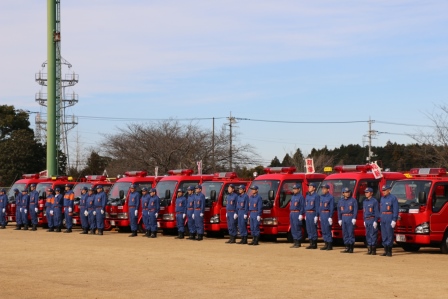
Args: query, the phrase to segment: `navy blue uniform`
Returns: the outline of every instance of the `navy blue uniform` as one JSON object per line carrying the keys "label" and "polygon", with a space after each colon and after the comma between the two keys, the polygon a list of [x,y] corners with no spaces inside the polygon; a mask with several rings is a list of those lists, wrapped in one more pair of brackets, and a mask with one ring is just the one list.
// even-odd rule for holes
{"label": "navy blue uniform", "polygon": [[22,224],[21,207],[21,198],[22,194],[20,193],[16,193],[15,196],[16,214],[16,222],[17,226],[21,226]]}
{"label": "navy blue uniform", "polygon": [[104,229],[104,212],[106,204],[107,199],[106,195],[104,191],[101,191],[95,195],[95,209],[96,213],[95,217],[96,221],[96,225],[100,232]]}
{"label": "navy blue uniform", "polygon": [[303,196],[299,193],[292,195],[290,203],[290,218],[291,234],[294,240],[299,240],[299,242],[302,238],[302,221],[298,219],[300,215],[304,214],[304,200]]}
{"label": "navy blue uniform", "polygon": [[187,210],[187,200],[185,196],[181,196],[176,199],[176,206],[175,210],[176,216],[176,220],[178,231],[183,233],[185,229],[184,228],[184,215],[186,214]]}
{"label": "navy blue uniform", "polygon": [[149,211],[149,207],[150,195],[147,193],[143,195],[141,199],[142,209],[142,213],[143,223],[145,227],[146,231],[148,231],[150,230]]}
{"label": "navy blue uniform", "polygon": [[[136,216],[134,212],[139,210],[140,202],[141,197],[139,192],[135,191],[129,194],[129,199],[128,203],[129,215],[130,221],[131,231],[137,231],[138,227],[138,211]],[[148,229],[148,227],[145,228]]]}
{"label": "navy blue uniform", "polygon": [[339,200],[338,205],[338,220],[342,220],[342,228],[343,238],[344,244],[354,244],[355,242],[354,229],[354,225],[351,220],[356,219],[358,210],[358,205],[356,199],[351,197],[347,199],[343,198]]}
{"label": "navy blue uniform", "polygon": [[96,214],[95,207],[95,194],[92,193],[91,195],[88,195],[86,205],[88,212],[88,217],[89,227],[91,231],[93,231],[97,228],[96,225],[96,218],[94,214],[94,211]]}
{"label": "navy blue uniform", "polygon": [[398,218],[398,200],[394,195],[390,194],[389,195],[381,197],[380,206],[381,227],[381,231],[383,246],[393,247],[393,244],[394,229],[391,225],[392,221],[396,222]]}
{"label": "navy blue uniform", "polygon": [[305,207],[306,223],[306,227],[308,235],[309,240],[313,240],[313,241],[317,240],[317,226],[315,222],[314,218],[318,216],[318,214],[319,202],[320,198],[318,194],[314,192],[313,194],[309,193],[307,193],[305,200]]}
{"label": "navy blue uniform", "polygon": [[80,215],[81,225],[83,229],[87,230],[89,228],[88,215],[86,217],[85,212],[87,211],[88,213],[87,206],[87,202],[88,194],[87,192],[83,194],[81,194],[80,203],[79,201]]}
{"label": "navy blue uniform", "polygon": [[250,225],[251,233],[253,237],[258,237],[260,234],[260,222],[257,218],[257,216],[261,218],[262,212],[262,199],[260,195],[258,194],[254,194],[256,195],[251,195],[249,198],[249,203],[250,221]]}
{"label": "navy blue uniform", "polygon": [[72,190],[68,190],[64,195],[63,206],[64,204],[64,213],[66,222],[66,226],[67,230],[71,230],[73,223],[73,219],[72,221],[73,216],[74,200],[74,194]]}
{"label": "navy blue uniform", "polygon": [[238,227],[240,234],[240,236],[245,237],[247,236],[247,222],[244,216],[248,217],[247,216],[249,212],[249,199],[248,194],[245,193],[238,195],[237,201],[238,219]]}
{"label": "navy blue uniform", "polygon": [[[53,194],[48,194],[46,198],[45,207],[45,214],[47,219],[47,223],[50,230],[51,229],[54,227],[54,213],[53,209],[54,201],[55,198]],[[52,214],[53,212],[53,216]]]}
{"label": "navy blue uniform", "polygon": [[187,201],[187,211],[188,225],[189,233],[191,234],[195,234],[196,232],[196,228],[194,220],[192,216],[193,216],[194,212],[194,204],[195,196],[196,195],[192,194],[188,196]]}
{"label": "navy blue uniform", "polygon": [[21,199],[21,205],[22,213],[21,211],[22,222],[25,226],[25,229],[28,225],[28,217],[29,203],[30,199],[28,194],[22,194]]}
{"label": "navy blue uniform", "polygon": [[[6,211],[8,203],[8,199],[6,194],[2,194],[1,196],[0,194],[0,225],[4,227],[6,224]],[[5,210],[5,212],[2,211]]]}
{"label": "navy blue uniform", "polygon": [[56,227],[60,227],[62,224],[62,213],[63,197],[61,193],[55,195],[53,206],[54,226]]}
{"label": "navy blue uniform", "polygon": [[205,197],[203,193],[199,192],[194,195],[194,221],[196,228],[196,232],[201,236],[204,232],[204,223],[203,218],[205,207]]}
{"label": "navy blue uniform", "polygon": [[320,217],[320,220],[321,230],[324,242],[332,243],[331,225],[330,224],[328,219],[332,217],[334,209],[334,197],[330,194],[331,193],[321,194],[320,199],[318,214],[318,217]]}
{"label": "navy blue uniform", "polygon": [[32,190],[29,195],[30,199],[29,205],[31,220],[31,222],[33,226],[37,226],[38,222],[38,211],[37,213],[35,209],[38,209],[39,207],[39,194],[36,190]]}
{"label": "navy blue uniform", "polygon": [[376,228],[373,226],[374,222],[378,223],[379,219],[379,210],[378,201],[373,197],[369,198],[371,199],[365,198],[363,202],[363,211],[364,219],[366,234],[366,238],[367,246],[376,246],[377,241],[378,227]]}
{"label": "navy blue uniform", "polygon": [[149,214],[148,212],[149,218],[149,228],[151,231],[153,233],[157,231],[157,217],[159,212],[160,206],[160,200],[158,196],[154,195],[155,196],[150,196],[149,203]]}
{"label": "navy blue uniform", "polygon": [[227,217],[227,224],[230,237],[231,236],[236,236],[237,234],[237,221],[238,220],[234,219],[234,215],[238,212],[236,212],[237,206],[237,194],[233,192],[228,194],[227,199],[226,213]]}

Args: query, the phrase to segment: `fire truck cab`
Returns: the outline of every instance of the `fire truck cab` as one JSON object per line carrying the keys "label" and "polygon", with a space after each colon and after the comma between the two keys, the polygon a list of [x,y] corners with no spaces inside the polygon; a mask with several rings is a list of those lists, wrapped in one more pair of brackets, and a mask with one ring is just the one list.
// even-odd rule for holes
{"label": "fire truck cab", "polygon": [[[260,229],[261,234],[267,236],[271,239],[275,240],[279,237],[287,237],[289,242],[293,240],[290,232],[290,220],[289,216],[290,212],[289,207],[293,193],[292,187],[296,184],[300,185],[302,194],[305,198],[308,189],[307,185],[313,182],[319,186],[326,176],[325,174],[317,173],[297,173],[295,167],[269,167],[264,169],[265,174],[259,176],[251,183],[251,187],[255,185],[259,187],[258,192],[263,201],[263,208]],[[250,196],[250,190],[248,190],[248,196]]]}
{"label": "fire truck cab", "polygon": [[177,170],[168,170],[168,176],[163,177],[156,185],[157,194],[160,198],[160,206],[159,219],[160,227],[164,234],[172,233],[176,231],[177,229],[175,213],[175,206],[178,189],[182,189],[187,197],[186,190],[188,186],[194,186],[199,184],[203,184],[203,182],[212,180],[215,176],[211,175],[194,175],[192,169],[177,169]]}
{"label": "fire truck cab", "polygon": [[[118,179],[113,185],[109,192],[108,201],[106,208],[106,223],[112,227],[116,227],[121,231],[125,231],[129,229],[130,223],[128,212],[128,203],[130,191],[129,188],[131,184],[136,186],[135,190],[141,193],[141,188],[145,187],[149,189],[155,186],[160,177],[148,176],[146,171],[127,171],[122,178]],[[141,215],[141,208],[140,206],[139,215],[139,219],[138,221],[140,230],[143,231],[141,227],[142,223]]]}
{"label": "fire truck cab", "polygon": [[232,183],[235,187],[235,193],[238,194],[238,185],[244,185],[247,189],[249,181],[238,178],[237,174],[234,172],[221,172],[219,173],[215,173],[212,180],[203,182],[202,185],[202,192],[205,196],[206,202],[204,217],[204,223],[205,221],[204,229],[207,235],[211,235],[222,236],[227,233],[228,230],[226,218],[226,209],[228,190],[228,186]]}
{"label": "fire truck cab", "polygon": [[[322,183],[330,185],[330,192],[334,198],[334,203],[335,211],[333,215],[333,221],[332,232],[333,238],[336,243],[342,243],[342,228],[338,225],[337,204],[339,200],[343,197],[342,192],[343,188],[348,187],[352,192],[352,197],[356,199],[358,203],[358,213],[355,228],[355,239],[359,241],[365,241],[365,231],[363,215],[363,201],[365,198],[364,190],[368,187],[372,188],[374,193],[373,197],[379,201],[381,197],[381,188],[385,185],[391,185],[398,180],[406,178],[404,174],[396,172],[382,172],[382,178],[376,178],[372,172],[372,167],[369,163],[365,165],[339,165],[334,167],[335,173],[328,175]],[[378,233],[378,240],[380,245],[381,236]],[[321,194],[320,187],[317,193]],[[319,234],[321,235],[320,229]]]}
{"label": "fire truck cab", "polygon": [[397,197],[399,204],[399,215],[395,230],[395,242],[406,251],[413,252],[417,251],[422,247],[439,247],[442,253],[448,254],[448,178],[446,169],[442,168],[415,168],[410,170],[410,178],[398,181],[392,187],[391,193]]}
{"label": "fire truck cab", "polygon": [[[108,195],[111,188],[113,184],[106,176],[98,175],[88,175],[75,185],[73,189],[74,195],[75,196],[73,213],[73,225],[81,225],[80,214],[80,209],[79,205],[81,196],[81,192],[84,187],[93,188],[95,194],[96,192],[96,188],[99,184],[103,186],[103,191]],[[111,230],[111,225],[107,220],[105,223],[104,230]]]}

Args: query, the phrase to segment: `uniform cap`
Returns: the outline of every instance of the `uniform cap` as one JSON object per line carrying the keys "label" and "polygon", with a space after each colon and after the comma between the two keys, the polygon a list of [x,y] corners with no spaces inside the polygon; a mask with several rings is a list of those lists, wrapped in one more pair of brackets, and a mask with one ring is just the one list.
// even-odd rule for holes
{"label": "uniform cap", "polygon": [[364,192],[366,193],[369,192],[373,193],[373,189],[369,187],[367,188],[366,188]]}
{"label": "uniform cap", "polygon": [[182,192],[183,194],[183,190],[180,188],[176,191],[178,192]]}
{"label": "uniform cap", "polygon": [[133,184],[131,184],[130,187],[131,189],[135,189],[136,186]]}
{"label": "uniform cap", "polygon": [[250,189],[254,190],[258,190],[258,186],[254,185],[255,186],[251,186]]}
{"label": "uniform cap", "polygon": [[58,187],[54,189],[56,190],[54,191],[56,191],[60,192],[60,188]]}
{"label": "uniform cap", "polygon": [[330,189],[330,188],[329,184],[324,184],[320,186],[322,187],[320,188],[323,188]]}
{"label": "uniform cap", "polygon": [[296,184],[294,184],[292,188],[293,189],[300,189],[301,188],[300,185]]}
{"label": "uniform cap", "polygon": [[201,189],[202,191],[202,186],[200,185],[196,185],[195,189]]}
{"label": "uniform cap", "polygon": [[384,185],[382,188],[383,192],[385,190],[391,189],[391,186],[389,185]]}
{"label": "uniform cap", "polygon": [[344,193],[347,192],[351,192],[350,188],[346,187],[342,189],[343,194]]}
{"label": "uniform cap", "polygon": [[317,184],[315,183],[309,183],[308,186],[311,186],[315,188],[317,187]]}
{"label": "uniform cap", "polygon": [[70,184],[66,184],[65,187],[69,187],[72,188],[72,185]]}
{"label": "uniform cap", "polygon": [[85,186],[81,189],[87,191],[88,191],[88,187]]}
{"label": "uniform cap", "polygon": [[1,192],[6,193],[6,189],[4,188],[3,187],[0,191]]}
{"label": "uniform cap", "polygon": [[36,183],[35,185],[34,183],[29,186],[31,187],[36,187]]}
{"label": "uniform cap", "polygon": [[143,192],[147,192],[149,190],[145,187],[144,187],[140,190]]}
{"label": "uniform cap", "polygon": [[192,186],[190,186],[186,189],[192,191],[194,190],[194,187]]}
{"label": "uniform cap", "polygon": [[88,190],[89,191],[94,191],[94,188],[93,187],[89,187]]}
{"label": "uniform cap", "polygon": [[47,191],[49,192],[53,192],[55,191],[51,188],[48,188]]}
{"label": "uniform cap", "polygon": [[245,189],[247,188],[243,185],[239,185],[238,189],[246,190]]}
{"label": "uniform cap", "polygon": [[104,187],[101,185],[99,185],[95,188],[98,189],[102,189]]}
{"label": "uniform cap", "polygon": [[18,192],[20,191],[16,188],[12,191],[17,192]]}
{"label": "uniform cap", "polygon": [[228,188],[229,187],[232,187],[230,188],[235,189],[235,185],[233,184],[229,184]]}
{"label": "uniform cap", "polygon": [[156,189],[155,188],[151,188],[150,191],[151,192],[156,192]]}

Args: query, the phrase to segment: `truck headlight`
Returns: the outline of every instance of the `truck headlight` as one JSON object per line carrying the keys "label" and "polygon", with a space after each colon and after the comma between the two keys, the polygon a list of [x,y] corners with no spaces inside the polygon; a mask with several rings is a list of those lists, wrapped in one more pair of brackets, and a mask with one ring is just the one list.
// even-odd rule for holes
{"label": "truck headlight", "polygon": [[175,220],[174,214],[170,213],[166,214],[163,214],[162,219],[167,221],[171,221]]}
{"label": "truck headlight", "polygon": [[424,223],[423,223],[419,225],[415,228],[415,233],[418,234],[429,234],[429,224],[430,223],[426,222]]}
{"label": "truck headlight", "polygon": [[110,218],[110,215],[107,211],[105,214],[105,218]]}
{"label": "truck headlight", "polygon": [[272,225],[270,226],[274,225],[278,225],[278,219],[275,217],[271,217],[273,218],[263,218],[262,220],[262,224],[265,225],[269,225],[267,226]]}
{"label": "truck headlight", "polygon": [[117,216],[118,219],[128,219],[128,213],[118,213]]}
{"label": "truck headlight", "polygon": [[217,215],[213,215],[210,220],[210,223],[220,223],[220,221],[219,214],[215,214]]}

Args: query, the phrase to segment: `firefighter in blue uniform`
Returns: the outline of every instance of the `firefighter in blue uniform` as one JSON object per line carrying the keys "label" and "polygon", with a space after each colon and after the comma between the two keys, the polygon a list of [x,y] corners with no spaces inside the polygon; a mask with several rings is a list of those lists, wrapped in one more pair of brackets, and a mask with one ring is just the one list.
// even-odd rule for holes
{"label": "firefighter in blue uniform", "polygon": [[187,200],[185,196],[183,196],[183,190],[178,188],[177,192],[176,205],[175,211],[176,217],[176,222],[178,230],[178,236],[174,238],[177,239],[184,239],[184,230],[185,232],[184,224],[187,208]]}
{"label": "firefighter in blue uniform", "polygon": [[55,187],[55,196],[53,206],[54,225],[56,228],[56,232],[61,232],[62,222],[62,213],[63,197],[61,193],[60,194],[61,190],[58,186],[56,189]]}
{"label": "firefighter in blue uniform", "polygon": [[319,202],[320,198],[318,194],[315,192],[317,187],[316,183],[309,183],[308,186],[308,192],[305,198],[305,213],[306,227],[310,244],[306,249],[317,249],[317,226],[318,214]]}
{"label": "firefighter in blue uniform", "polygon": [[201,241],[203,240],[204,228],[204,223],[203,219],[205,208],[205,197],[203,193],[202,192],[202,186],[198,184],[195,188],[194,203],[194,212],[193,217],[196,228],[197,236],[197,241]]}
{"label": "firefighter in blue uniform", "polygon": [[258,241],[260,236],[260,224],[263,205],[261,196],[258,193],[258,186],[254,185],[249,188],[253,191],[249,199],[249,207],[250,227],[253,238],[251,242],[247,245],[259,245]]}
{"label": "firefighter in blue uniform", "polygon": [[21,230],[22,222],[21,209],[20,204],[21,206],[21,194],[17,188],[15,188],[14,191],[14,197],[16,209],[16,228],[13,230]]}
{"label": "firefighter in blue uniform", "polygon": [[304,199],[300,191],[302,187],[298,184],[294,184],[292,188],[293,188],[293,194],[291,198],[290,205],[290,219],[291,233],[294,243],[295,244],[289,248],[297,248],[301,247],[302,233],[302,223],[304,211]]}
{"label": "firefighter in blue uniform", "polygon": [[247,194],[246,193],[246,187],[243,185],[239,185],[238,190],[239,194],[237,199],[238,221],[238,227],[240,234],[241,238],[240,242],[237,243],[239,244],[247,244],[247,220],[249,209],[249,198]]}
{"label": "firefighter in blue uniform", "polygon": [[194,201],[195,197],[193,193],[194,189],[194,187],[190,186],[187,189],[187,221],[189,232],[189,240],[195,240],[196,228],[194,220]]}
{"label": "firefighter in blue uniform", "polygon": [[155,187],[150,189],[149,210],[149,222],[151,233],[150,238],[156,238],[157,236],[157,219],[160,208],[160,198],[157,196]]}
{"label": "firefighter in blue uniform", "polygon": [[228,187],[227,203],[226,208],[226,212],[227,224],[230,237],[228,241],[225,243],[231,244],[236,243],[237,229],[237,220],[238,216],[237,209],[237,194],[233,191],[235,190],[235,186],[231,183]]}
{"label": "firefighter in blue uniform", "polygon": [[340,253],[353,253],[355,240],[354,231],[358,209],[358,205],[356,200],[351,195],[351,190],[346,187],[342,189],[343,194],[343,198],[340,199],[338,203],[338,224],[342,227],[343,239],[345,245],[345,249]]}
{"label": "firefighter in blue uniform", "polygon": [[30,196],[29,210],[31,218],[32,230],[32,231],[36,231],[37,230],[38,220],[38,216],[39,198],[39,194],[36,190],[36,185],[31,183],[30,187],[31,193],[30,191],[29,198]]}
{"label": "firefighter in blue uniform", "polygon": [[98,235],[103,235],[104,225],[104,218],[105,208],[107,200],[107,196],[103,190],[103,185],[99,185],[95,188],[97,188],[97,193],[95,196],[95,209],[96,215],[95,215],[97,230],[98,228]]}
{"label": "firefighter in blue uniform", "polygon": [[[135,190],[136,186],[133,184],[131,184],[130,189],[129,200],[128,205],[131,230],[132,234],[128,236],[131,237],[135,237],[137,236],[138,224],[138,213],[140,205],[140,200],[141,198],[140,193]],[[147,194],[147,188],[146,188],[142,188],[142,195],[143,194]],[[145,222],[146,229],[148,230],[148,228]],[[143,189],[145,189],[145,191],[143,191]]]}
{"label": "firefighter in blue uniform", "polygon": [[28,220],[29,202],[30,200],[27,189],[23,189],[22,191],[21,202],[21,207],[22,211],[21,215],[22,219],[22,222],[24,226],[24,230],[28,230]]}
{"label": "firefighter in blue uniform", "polygon": [[366,241],[368,250],[367,255],[376,255],[376,248],[378,231],[379,211],[378,201],[373,196],[373,189],[369,187],[364,190],[366,197],[363,202],[363,210],[364,224],[366,232]]}
{"label": "firefighter in blue uniform", "polygon": [[332,216],[334,211],[334,197],[329,193],[330,187],[328,184],[323,184],[321,187],[322,194],[320,196],[320,200],[318,213],[320,220],[321,230],[323,238],[325,245],[320,250],[333,250],[332,243],[332,238],[331,229],[333,222]]}
{"label": "firefighter in blue uniform", "polygon": [[54,213],[53,208],[55,196],[53,195],[54,191],[52,188],[48,188],[46,191],[45,211],[45,215],[47,219],[48,228],[47,232],[54,232]]}
{"label": "firefighter in blue uniform", "polygon": [[72,221],[73,216],[74,200],[74,194],[72,190],[72,185],[70,184],[66,184],[65,187],[64,201],[63,202],[64,208],[64,212],[66,224],[66,229],[63,233],[71,233],[72,231],[73,219]]}
{"label": "firefighter in blue uniform", "polygon": [[150,237],[150,231],[149,212],[149,206],[150,196],[147,188],[145,187],[141,188],[142,194],[141,200],[142,210],[142,219],[145,229],[145,233],[144,237]]}
{"label": "firefighter in blue uniform", "polygon": [[80,216],[82,231],[80,234],[88,234],[89,227],[88,218],[87,202],[88,194],[88,187],[84,186],[81,190],[81,195],[79,205],[80,212]]}
{"label": "firefighter in blue uniform", "polygon": [[390,194],[391,186],[385,185],[382,189],[383,196],[381,197],[380,204],[381,230],[382,240],[384,248],[384,253],[381,255],[391,257],[393,244],[394,230],[398,216],[398,200],[394,195]]}
{"label": "firefighter in blue uniform", "polygon": [[8,199],[6,194],[6,190],[4,188],[0,190],[0,221],[1,229],[5,229],[6,223],[6,210],[8,203]]}
{"label": "firefighter in blue uniform", "polygon": [[88,189],[88,194],[87,201],[86,205],[88,213],[88,218],[90,233],[92,235],[96,233],[96,228],[97,230],[96,223],[96,218],[95,199],[95,195],[94,191],[96,191],[91,187],[89,188]]}

